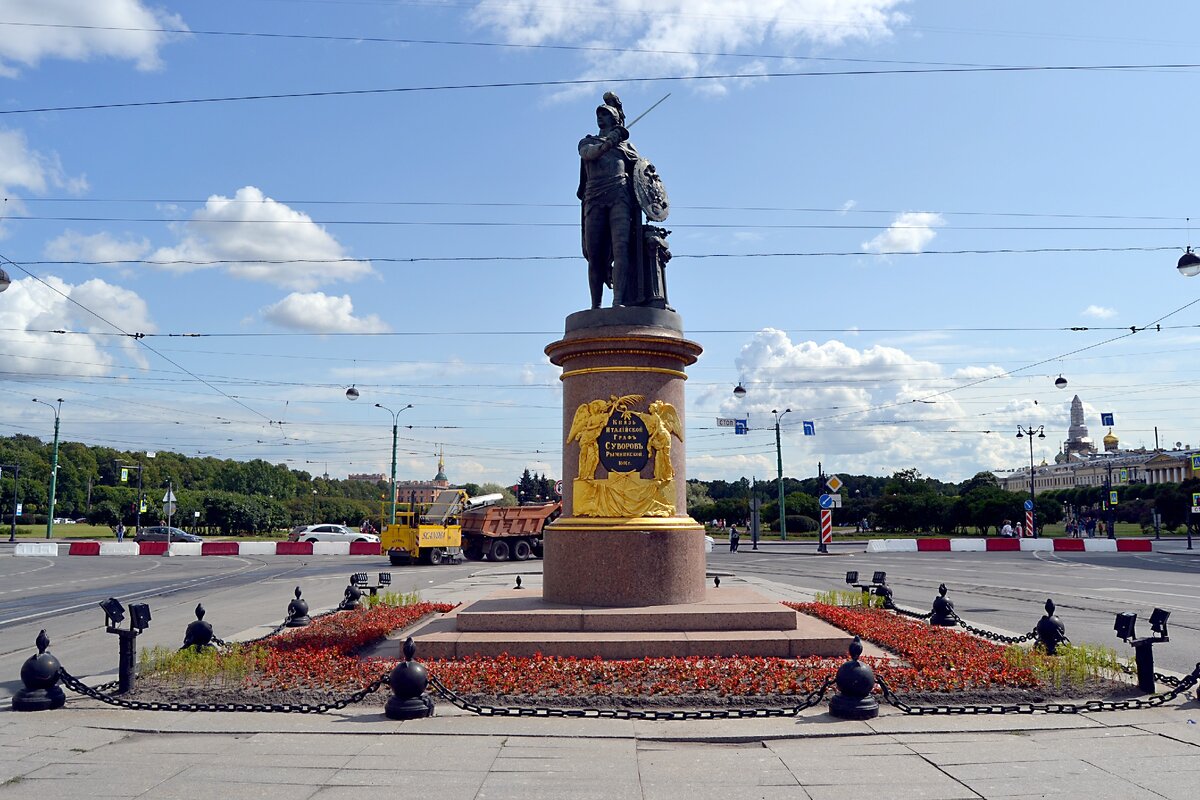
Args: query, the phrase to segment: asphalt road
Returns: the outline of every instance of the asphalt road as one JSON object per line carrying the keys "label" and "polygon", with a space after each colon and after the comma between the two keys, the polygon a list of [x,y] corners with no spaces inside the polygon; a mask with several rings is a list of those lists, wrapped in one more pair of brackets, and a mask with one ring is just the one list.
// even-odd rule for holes
{"label": "asphalt road", "polygon": [[940,583],[946,583],[957,613],[967,622],[1020,634],[1030,631],[1044,613],[1045,600],[1053,599],[1071,641],[1098,644],[1132,656],[1132,648],[1117,638],[1113,629],[1116,612],[1131,611],[1138,613],[1137,636],[1150,636],[1149,615],[1156,606],[1170,611],[1169,632],[1171,641],[1154,647],[1156,667],[1189,674],[1200,660],[1200,551],[1169,553],[967,553],[865,553],[862,545],[833,545],[830,555],[816,556],[813,544],[793,545],[769,544],[754,552],[743,542],[737,554],[730,554],[719,540],[708,561],[710,568],[816,590],[846,589],[845,572],[852,569],[868,580],[875,570],[884,570],[898,606],[922,612],[929,612]]}
{"label": "asphalt road", "polygon": [[138,649],[157,646],[180,647],[187,624],[194,620],[196,603],[202,603],[217,635],[226,637],[259,625],[278,625],[284,618],[295,587],[299,585],[313,613],[337,605],[353,571],[368,571],[372,582],[381,570],[393,574],[391,590],[402,594],[466,577],[480,566],[469,562],[459,565],[391,567],[385,557],[296,556],[121,557],[11,557],[11,549],[0,550],[0,699],[20,688],[20,665],[36,651],[34,644],[38,631],[45,628],[53,643],[50,649],[68,671],[79,677],[115,674],[117,667],[118,637],[104,633],[104,615],[97,603],[112,595],[124,603],[143,602],[151,606],[151,625],[137,640]]}
{"label": "asphalt road", "polygon": [[[124,603],[145,602],[152,606],[152,624],[138,640],[138,647],[179,646],[197,603],[202,602],[218,636],[229,636],[253,627],[280,623],[297,584],[314,611],[336,605],[352,571],[392,572],[394,592],[417,591],[463,578],[487,565],[466,562],[460,565],[390,567],[385,558],[355,557],[72,557],[10,557],[11,550],[0,550],[0,699],[18,689],[20,664],[33,653],[36,634],[44,627],[53,641],[51,649],[69,671],[82,678],[116,673],[117,639],[105,633],[98,602],[113,595]],[[857,569],[864,578],[884,569],[899,606],[928,612],[940,583],[946,583],[959,614],[968,622],[1021,634],[1031,630],[1041,616],[1046,597],[1053,598],[1072,641],[1104,645],[1120,652],[1133,650],[1114,636],[1113,623],[1117,611],[1135,611],[1139,614],[1138,635],[1149,636],[1148,613],[1157,606],[1170,611],[1170,642],[1154,647],[1157,667],[1188,674],[1200,659],[1200,557],[1179,553],[1128,554],[1076,553],[865,553],[862,545],[835,544],[830,555],[817,556],[812,545],[769,544],[754,552],[747,542],[733,555],[720,542],[709,558],[710,569],[816,590],[845,588],[844,572]]]}

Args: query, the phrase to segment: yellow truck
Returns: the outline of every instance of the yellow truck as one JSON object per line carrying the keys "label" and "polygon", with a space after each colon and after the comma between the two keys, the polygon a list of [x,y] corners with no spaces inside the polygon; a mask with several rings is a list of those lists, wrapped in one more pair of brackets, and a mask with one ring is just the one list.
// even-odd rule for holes
{"label": "yellow truck", "polygon": [[461,558],[462,535],[459,514],[471,503],[466,493],[458,488],[439,491],[432,504],[403,503],[397,505],[395,524],[385,524],[381,533],[381,549],[386,552],[392,565],[398,566],[418,562],[434,565]]}

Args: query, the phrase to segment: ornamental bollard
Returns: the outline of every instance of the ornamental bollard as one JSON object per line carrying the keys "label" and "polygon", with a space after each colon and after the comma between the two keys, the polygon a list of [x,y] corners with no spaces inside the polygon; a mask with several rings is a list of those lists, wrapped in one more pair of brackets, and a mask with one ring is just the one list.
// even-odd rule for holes
{"label": "ornamental bollard", "polygon": [[47,651],[50,641],[43,628],[36,639],[38,654],[29,657],[22,666],[20,674],[24,687],[15,693],[11,702],[12,708],[17,711],[37,711],[57,709],[65,705],[65,692],[57,685],[60,675],[61,665],[57,658]]}
{"label": "ornamental bollard", "polygon": [[344,596],[338,607],[338,611],[351,611],[358,610],[361,606],[362,592],[353,582],[348,585],[344,591]]}
{"label": "ornamental bollard", "polygon": [[285,627],[303,627],[311,624],[311,619],[308,614],[309,610],[309,605],[301,597],[301,590],[299,586],[294,589],[295,598],[288,603],[287,617],[284,623]]}
{"label": "ornamental bollard", "polygon": [[397,664],[390,673],[388,683],[394,695],[385,704],[385,714],[388,718],[396,720],[407,720],[433,716],[434,704],[431,698],[424,694],[428,684],[427,667],[413,660],[415,653],[415,643],[410,635],[403,645],[403,653],[405,660]]}
{"label": "ornamental bollard", "polygon": [[1047,599],[1045,605],[1046,613],[1038,622],[1035,628],[1039,643],[1048,655],[1056,655],[1057,645],[1070,642],[1065,634],[1065,625],[1055,614],[1055,605],[1051,599]]}
{"label": "ornamental bollard", "polygon": [[938,626],[953,627],[958,624],[953,602],[946,597],[948,589],[943,582],[938,589],[939,595],[933,601],[930,623]]}
{"label": "ornamental bollard", "polygon": [[204,621],[205,611],[204,607],[199,602],[195,609],[196,620],[192,622],[186,627],[184,641],[180,651],[191,648],[198,652],[213,647],[214,632],[211,623]]}
{"label": "ornamental bollard", "polygon": [[876,681],[873,669],[858,660],[862,653],[863,647],[860,637],[855,636],[848,648],[850,659],[838,669],[835,680],[838,692],[830,701],[830,714],[835,717],[854,720],[865,720],[875,718],[879,712],[879,704],[872,694]]}

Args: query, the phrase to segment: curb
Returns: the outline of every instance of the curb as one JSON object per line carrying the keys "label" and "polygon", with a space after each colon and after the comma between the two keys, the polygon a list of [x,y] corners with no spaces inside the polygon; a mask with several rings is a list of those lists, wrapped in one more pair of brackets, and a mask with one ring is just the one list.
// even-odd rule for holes
{"label": "curb", "polygon": [[174,556],[301,555],[353,555],[381,556],[381,544],[377,542],[238,542],[234,541],[188,542],[150,542],[74,541],[67,543],[44,542],[31,543],[25,542],[16,544],[13,556],[57,556],[64,553],[70,556],[136,556],[161,555]]}
{"label": "curb", "polygon": [[865,552],[1073,552],[1154,552],[1153,541],[1145,539],[1072,539],[1022,538],[931,538],[911,539],[879,539],[870,541]]}

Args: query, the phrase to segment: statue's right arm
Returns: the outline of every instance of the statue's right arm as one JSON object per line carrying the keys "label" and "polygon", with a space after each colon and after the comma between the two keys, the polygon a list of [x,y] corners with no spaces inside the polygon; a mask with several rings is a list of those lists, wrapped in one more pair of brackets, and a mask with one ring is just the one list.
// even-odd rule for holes
{"label": "statue's right arm", "polygon": [[585,160],[594,160],[610,149],[612,145],[611,141],[607,138],[589,135],[580,141],[578,148],[580,157]]}

